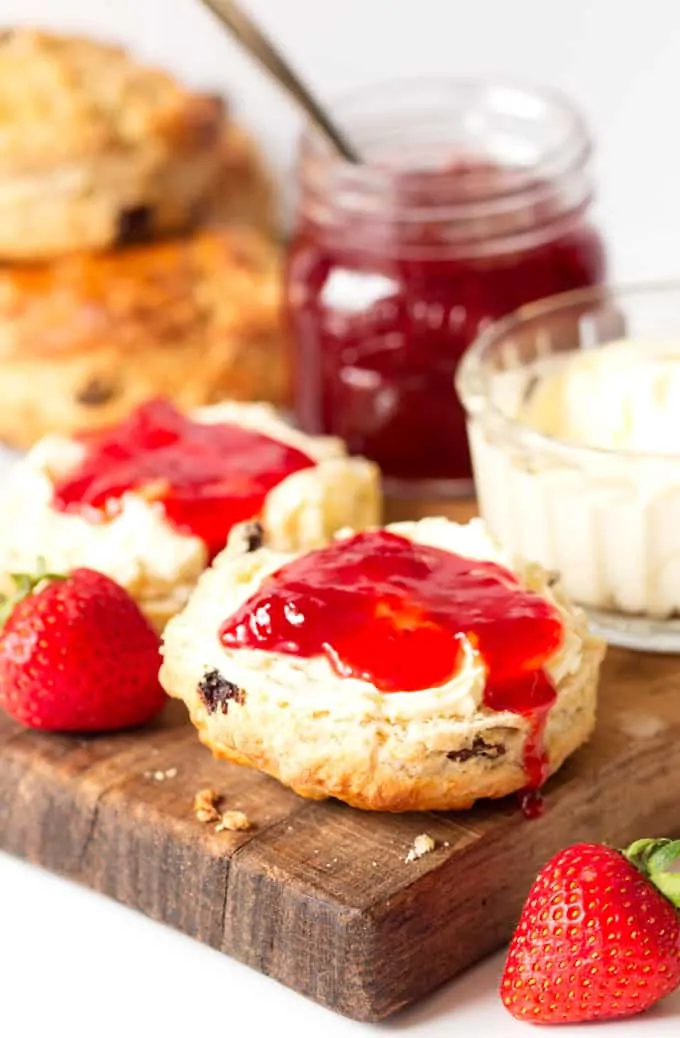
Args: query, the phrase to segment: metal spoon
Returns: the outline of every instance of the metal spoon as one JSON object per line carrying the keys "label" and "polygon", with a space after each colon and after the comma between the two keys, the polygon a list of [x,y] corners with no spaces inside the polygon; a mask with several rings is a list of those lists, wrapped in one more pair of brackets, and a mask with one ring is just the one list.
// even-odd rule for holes
{"label": "metal spoon", "polygon": [[353,164],[362,161],[354,149],[280,53],[248,15],[232,0],[200,0],[205,5],[244,47],[290,94],[305,110],[315,124],[332,143],[342,157]]}

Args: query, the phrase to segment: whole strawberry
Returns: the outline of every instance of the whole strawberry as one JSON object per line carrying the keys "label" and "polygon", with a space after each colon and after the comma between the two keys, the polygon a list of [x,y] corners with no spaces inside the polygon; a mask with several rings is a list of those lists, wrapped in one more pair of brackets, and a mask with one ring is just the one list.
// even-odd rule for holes
{"label": "whole strawberry", "polygon": [[509,950],[501,983],[501,997],[507,1009],[518,1019],[539,1024],[571,1023],[631,1016],[645,1010],[680,986],[680,916],[673,905],[680,902],[680,841],[639,840],[625,852],[594,844],[577,844],[557,854],[540,872],[529,894]]}
{"label": "whole strawberry", "polygon": [[4,624],[0,630],[0,705],[14,718],[29,727],[46,731],[93,732],[125,728],[147,723],[162,707],[166,699],[158,681],[159,661],[159,638],[129,594],[106,575],[81,567],[64,576],[44,574],[15,576],[16,595],[3,603]]}

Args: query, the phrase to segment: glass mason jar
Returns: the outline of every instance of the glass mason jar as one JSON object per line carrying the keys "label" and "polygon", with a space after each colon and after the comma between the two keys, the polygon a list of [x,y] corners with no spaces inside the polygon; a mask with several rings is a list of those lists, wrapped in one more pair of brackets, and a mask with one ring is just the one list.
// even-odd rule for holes
{"label": "glass mason jar", "polygon": [[299,151],[296,224],[289,247],[286,278],[286,304],[293,359],[295,419],[306,432],[343,437],[351,452],[372,458],[381,466],[388,496],[452,497],[471,493],[471,468],[463,411],[454,391],[454,374],[462,353],[486,324],[530,301],[570,289],[599,284],[605,277],[604,243],[589,221],[593,194],[590,139],[578,113],[559,95],[512,82],[453,81],[401,84],[359,94],[334,109],[366,163],[355,166],[338,158],[315,131],[305,131]]}

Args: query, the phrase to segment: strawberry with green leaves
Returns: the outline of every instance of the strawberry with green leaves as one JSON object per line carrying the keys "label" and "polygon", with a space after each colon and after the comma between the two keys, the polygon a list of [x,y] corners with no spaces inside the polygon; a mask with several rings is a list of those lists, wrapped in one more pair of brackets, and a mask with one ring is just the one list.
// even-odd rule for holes
{"label": "strawberry with green leaves", "polygon": [[14,576],[15,594],[2,603],[0,635],[0,706],[11,716],[30,728],[46,731],[73,732],[102,732],[142,725],[156,715],[167,701],[158,680],[160,662],[158,636],[128,592],[108,577],[87,568],[79,568],[64,576],[39,572],[35,576],[24,574]]}
{"label": "strawberry with green leaves", "polygon": [[529,894],[508,953],[501,983],[501,997],[507,1009],[518,1019],[538,1024],[555,1024],[619,1018],[641,1013],[680,986],[680,881],[680,840],[639,840],[624,852],[597,844],[579,844],[568,848],[551,859],[539,874]]}

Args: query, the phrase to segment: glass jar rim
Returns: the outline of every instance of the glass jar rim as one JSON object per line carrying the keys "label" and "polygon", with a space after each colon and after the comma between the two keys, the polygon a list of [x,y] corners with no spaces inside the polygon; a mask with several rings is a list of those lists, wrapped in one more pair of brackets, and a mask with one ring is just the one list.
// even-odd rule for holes
{"label": "glass jar rim", "polygon": [[580,458],[637,462],[642,461],[677,464],[680,453],[663,453],[627,448],[610,448],[578,444],[540,432],[519,419],[510,415],[491,399],[489,392],[489,376],[483,370],[488,353],[505,338],[541,318],[567,312],[585,305],[645,295],[649,293],[677,293],[680,299],[680,280],[667,280],[625,284],[612,286],[602,285],[559,293],[521,307],[512,313],[488,325],[471,344],[461,358],[454,377],[455,388],[462,405],[469,418],[491,417],[495,427],[502,430],[512,439],[533,448],[541,449],[567,461],[576,461]]}
{"label": "glass jar rim", "polygon": [[[471,256],[520,250],[537,246],[560,235],[578,215],[584,213],[594,197],[591,170],[592,140],[579,110],[561,92],[508,77],[438,78],[397,79],[350,91],[332,109],[359,152],[368,156],[368,162],[354,164],[338,155],[328,140],[310,123],[302,133],[299,145],[300,208],[316,226],[332,228],[348,220],[373,221],[373,226],[399,226],[402,244],[414,235],[419,253],[446,247]],[[426,243],[419,230],[424,226],[442,229]]]}
{"label": "glass jar rim", "polygon": [[[549,148],[537,163],[505,168],[503,197],[527,190],[527,170],[533,182],[554,180],[582,168],[592,155],[592,141],[585,119],[574,103],[558,89],[515,77],[501,75],[485,77],[419,77],[388,80],[353,89],[337,96],[329,102],[331,109],[361,154],[360,126],[370,120],[366,107],[371,103],[389,103],[391,115],[404,115],[404,105],[418,100],[418,115],[422,110],[421,104],[428,98],[440,106],[443,101],[492,99],[497,98],[514,98],[527,115],[532,107],[536,115],[541,108],[545,114],[562,120],[564,128],[561,144]],[[311,122],[307,122],[300,136],[300,153],[303,161],[331,164],[335,171],[350,183],[361,184],[367,189],[386,190],[404,168],[392,169],[370,162],[354,164],[336,153],[326,138]],[[429,182],[448,177],[448,171],[427,169]],[[479,173],[465,172],[470,184]]]}

